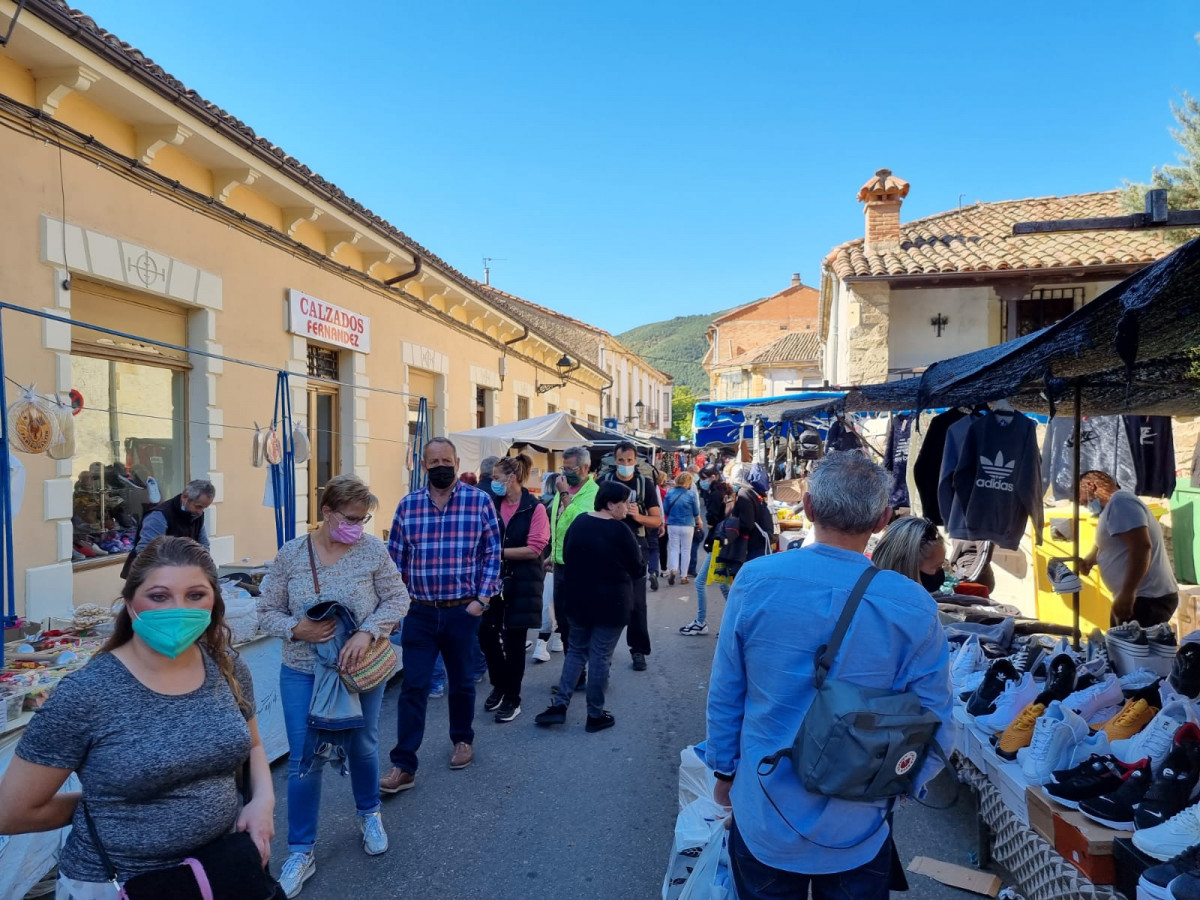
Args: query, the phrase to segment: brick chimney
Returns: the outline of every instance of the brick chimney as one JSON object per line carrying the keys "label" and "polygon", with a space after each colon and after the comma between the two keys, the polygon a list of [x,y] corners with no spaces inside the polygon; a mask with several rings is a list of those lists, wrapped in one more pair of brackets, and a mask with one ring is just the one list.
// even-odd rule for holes
{"label": "brick chimney", "polygon": [[909,183],[894,176],[889,169],[884,168],[877,171],[872,179],[862,186],[856,198],[864,204],[866,246],[868,249],[878,246],[898,243],[900,238],[900,207],[910,188]]}
{"label": "brick chimney", "polygon": [[800,286],[802,284],[801,277],[800,273],[793,273],[791,279],[791,286],[794,287]]}

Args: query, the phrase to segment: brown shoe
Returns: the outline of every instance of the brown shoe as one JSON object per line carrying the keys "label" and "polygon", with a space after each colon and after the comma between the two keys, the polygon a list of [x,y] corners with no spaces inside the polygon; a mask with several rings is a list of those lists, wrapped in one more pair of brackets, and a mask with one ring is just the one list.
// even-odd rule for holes
{"label": "brown shoe", "polygon": [[450,769],[457,770],[465,768],[473,762],[473,748],[470,743],[460,742],[455,745],[453,753],[450,760]]}
{"label": "brown shoe", "polygon": [[393,766],[380,779],[380,791],[384,793],[393,794],[405,791],[414,787],[416,778],[413,774]]}

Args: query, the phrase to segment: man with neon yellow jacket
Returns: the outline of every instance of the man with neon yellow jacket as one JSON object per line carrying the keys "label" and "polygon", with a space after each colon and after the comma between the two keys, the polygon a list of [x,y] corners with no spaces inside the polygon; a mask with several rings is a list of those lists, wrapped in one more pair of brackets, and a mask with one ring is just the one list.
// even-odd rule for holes
{"label": "man with neon yellow jacket", "polygon": [[554,594],[553,602],[558,632],[561,636],[564,649],[569,645],[569,625],[565,604],[565,570],[563,566],[563,547],[567,530],[578,515],[592,511],[598,486],[596,482],[589,474],[591,458],[589,450],[585,447],[571,447],[563,452],[563,463],[560,474],[556,481],[556,495],[550,505]]}

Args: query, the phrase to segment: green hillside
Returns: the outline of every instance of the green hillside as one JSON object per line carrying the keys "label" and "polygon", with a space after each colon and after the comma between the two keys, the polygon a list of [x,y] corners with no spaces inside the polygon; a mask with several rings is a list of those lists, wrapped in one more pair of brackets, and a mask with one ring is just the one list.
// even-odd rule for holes
{"label": "green hillside", "polygon": [[709,390],[709,380],[700,362],[707,350],[706,331],[713,320],[726,312],[724,310],[708,314],[685,316],[639,326],[615,337],[641,356],[650,364],[672,376],[677,386],[688,386],[696,395],[706,395]]}

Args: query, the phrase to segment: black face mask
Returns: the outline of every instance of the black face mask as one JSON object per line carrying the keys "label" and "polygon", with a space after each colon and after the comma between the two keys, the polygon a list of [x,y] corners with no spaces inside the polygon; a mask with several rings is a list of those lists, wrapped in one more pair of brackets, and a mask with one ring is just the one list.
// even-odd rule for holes
{"label": "black face mask", "polygon": [[447,465],[443,465],[428,468],[429,484],[438,489],[446,489],[452,485],[456,477],[455,467]]}

